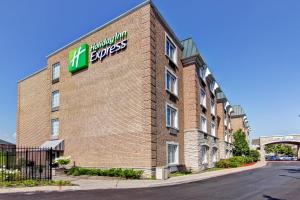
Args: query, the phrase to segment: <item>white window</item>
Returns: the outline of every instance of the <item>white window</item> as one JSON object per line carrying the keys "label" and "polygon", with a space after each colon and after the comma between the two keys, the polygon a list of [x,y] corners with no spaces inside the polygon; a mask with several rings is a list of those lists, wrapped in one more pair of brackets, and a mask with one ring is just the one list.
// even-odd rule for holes
{"label": "white window", "polygon": [[210,82],[210,89],[213,94],[214,92],[215,81],[211,81],[213,82]]}
{"label": "white window", "polygon": [[166,108],[166,126],[171,128],[175,128],[178,129],[178,112],[177,108],[175,108],[169,105],[167,105]]}
{"label": "white window", "polygon": [[207,164],[208,162],[208,152],[209,148],[207,146],[203,146],[202,145],[201,150],[202,164]]}
{"label": "white window", "polygon": [[179,161],[178,156],[179,156],[178,151],[178,144],[169,142],[167,142],[167,153],[168,165],[173,165],[178,164],[178,159]]}
{"label": "white window", "polygon": [[206,71],[204,66],[203,66],[199,68],[199,74],[201,79],[205,81],[205,73]]}
{"label": "white window", "polygon": [[166,90],[167,90],[172,93],[176,95],[178,94],[178,84],[177,77],[172,73],[168,70],[166,70],[166,78],[165,76],[166,82]]}
{"label": "white window", "polygon": [[59,91],[54,91],[52,94],[52,108],[56,108],[59,107],[60,101],[60,95]]}
{"label": "white window", "polygon": [[214,122],[212,122],[211,125],[211,134],[214,136],[216,136],[216,127]]}
{"label": "white window", "polygon": [[215,148],[213,148],[212,153],[212,162],[217,162],[217,149]]}
{"label": "white window", "polygon": [[225,141],[228,142],[228,134],[225,130]]}
{"label": "white window", "polygon": [[168,57],[176,64],[177,63],[176,60],[176,47],[169,37],[167,35],[166,37],[166,45],[165,45],[166,47],[165,52]]}
{"label": "white window", "polygon": [[224,126],[226,126],[227,128],[228,124],[228,119],[227,115],[225,115],[224,122]]}
{"label": "white window", "polygon": [[225,157],[225,158],[229,158],[230,157],[229,153],[230,154],[229,150],[226,150]]}
{"label": "white window", "polygon": [[53,65],[52,68],[52,80],[58,80],[60,77],[60,63],[57,63]]}
{"label": "white window", "polygon": [[205,116],[201,115],[200,123],[201,131],[205,133],[207,133],[207,120]]}
{"label": "white window", "polygon": [[200,102],[201,106],[205,107],[206,109],[206,93],[204,89],[201,89],[200,92]]}
{"label": "white window", "polygon": [[212,98],[211,103],[211,114],[215,116],[215,115],[216,111],[215,113],[216,108],[215,107],[215,102]]}
{"label": "white window", "polygon": [[51,132],[52,136],[58,136],[59,134],[59,120],[57,119],[53,119],[51,122]]}

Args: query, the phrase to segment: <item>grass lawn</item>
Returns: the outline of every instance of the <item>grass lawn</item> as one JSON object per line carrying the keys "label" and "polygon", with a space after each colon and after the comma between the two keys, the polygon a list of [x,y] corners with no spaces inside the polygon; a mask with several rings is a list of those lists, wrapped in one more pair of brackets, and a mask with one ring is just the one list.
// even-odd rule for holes
{"label": "grass lawn", "polygon": [[223,170],[226,168],[221,168],[213,167],[215,168],[210,168],[203,171],[203,172],[207,172],[216,171]]}
{"label": "grass lawn", "polygon": [[187,175],[191,175],[194,173],[190,172],[173,172],[175,173],[171,173],[170,176],[171,177],[183,176]]}
{"label": "grass lawn", "polygon": [[32,180],[26,180],[22,181],[8,181],[0,182],[0,188],[12,188],[29,187],[46,186],[72,186],[71,182],[69,181],[52,181],[44,180],[46,181]]}

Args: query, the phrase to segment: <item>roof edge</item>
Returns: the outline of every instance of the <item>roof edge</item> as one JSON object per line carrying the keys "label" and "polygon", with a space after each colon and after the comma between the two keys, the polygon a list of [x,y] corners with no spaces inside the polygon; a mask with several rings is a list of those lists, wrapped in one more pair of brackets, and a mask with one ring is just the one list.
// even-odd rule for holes
{"label": "roof edge", "polygon": [[100,26],[96,28],[84,35],[76,39],[62,47],[58,49],[46,56],[46,58],[48,58],[69,47],[79,41],[91,35],[100,30],[101,30],[117,21],[127,16],[137,10],[149,4],[151,5],[163,23],[171,34],[175,40],[178,46],[182,49],[183,49],[183,47],[180,42],[180,41],[175,34],[171,28],[168,24],[152,1],[153,0],[145,0],[143,3],[139,4],[136,6],[127,11],[111,20]]}
{"label": "roof edge", "polygon": [[38,74],[47,69],[47,67],[45,67],[35,72],[30,75],[29,75],[24,78],[19,80],[18,83],[20,83],[32,77],[37,74]]}
{"label": "roof edge", "polygon": [[131,9],[118,16],[102,25],[96,28],[84,35],[76,39],[62,47],[49,54],[49,55],[45,57],[48,58],[63,50],[81,40],[104,28],[113,23],[128,15],[132,13],[140,8],[144,7],[145,5],[152,4],[151,0],[147,0],[140,4],[139,4]]}
{"label": "roof edge", "polygon": [[155,5],[152,1],[153,0],[149,0],[150,3],[153,8],[159,17],[162,22],[166,27],[171,34],[175,40],[180,49],[183,49],[183,44],[182,46],[181,42],[176,35],[173,30],[169,25],[162,15],[161,14],[157,7]]}

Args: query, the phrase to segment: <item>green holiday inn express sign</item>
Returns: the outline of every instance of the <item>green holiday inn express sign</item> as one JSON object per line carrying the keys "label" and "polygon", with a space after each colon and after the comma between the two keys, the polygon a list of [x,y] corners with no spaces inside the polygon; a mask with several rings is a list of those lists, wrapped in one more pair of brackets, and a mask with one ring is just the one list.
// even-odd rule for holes
{"label": "green holiday inn express sign", "polygon": [[94,63],[98,61],[102,61],[107,57],[110,55],[114,55],[115,53],[119,52],[127,47],[127,38],[128,32],[126,31],[122,31],[124,32],[119,32],[114,35],[113,37],[104,39],[104,40],[97,43],[95,43],[89,47],[89,45],[87,44],[83,44],[79,47],[70,51],[69,53],[68,64],[69,72],[74,73],[78,71],[89,67],[89,62]]}

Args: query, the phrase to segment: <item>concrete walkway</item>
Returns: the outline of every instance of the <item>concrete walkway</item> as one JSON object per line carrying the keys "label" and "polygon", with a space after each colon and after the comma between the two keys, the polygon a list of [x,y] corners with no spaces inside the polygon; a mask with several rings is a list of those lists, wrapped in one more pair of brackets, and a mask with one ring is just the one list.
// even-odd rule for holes
{"label": "concrete walkway", "polygon": [[84,190],[104,189],[131,188],[137,188],[156,187],[176,185],[180,184],[193,182],[207,179],[220,176],[231,174],[253,169],[262,167],[266,165],[266,162],[259,162],[254,165],[245,167],[226,169],[222,170],[207,172],[196,174],[181,176],[173,177],[166,180],[125,180],[105,178],[103,179],[86,178],[74,177],[64,177],[59,180],[69,180],[77,186],[66,186],[60,187],[56,186],[52,186],[25,188],[16,188],[0,189],[0,193],[31,192],[45,191],[49,192],[54,191]]}

